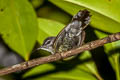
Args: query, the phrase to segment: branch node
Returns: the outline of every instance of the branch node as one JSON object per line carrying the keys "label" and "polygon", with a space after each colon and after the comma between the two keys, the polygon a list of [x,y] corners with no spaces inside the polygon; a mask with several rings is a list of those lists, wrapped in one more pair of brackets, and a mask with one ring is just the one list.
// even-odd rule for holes
{"label": "branch node", "polygon": [[108,43],[111,43],[112,39],[111,40],[111,35],[108,35],[107,40]]}

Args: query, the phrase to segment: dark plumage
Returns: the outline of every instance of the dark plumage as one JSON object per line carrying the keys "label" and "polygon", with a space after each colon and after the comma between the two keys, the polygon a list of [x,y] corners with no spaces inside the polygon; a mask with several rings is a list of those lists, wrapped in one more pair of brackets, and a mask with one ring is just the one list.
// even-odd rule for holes
{"label": "dark plumage", "polygon": [[68,50],[76,48],[82,45],[83,42],[85,37],[85,33],[84,31],[85,27],[89,24],[90,20],[90,16],[92,16],[88,13],[90,12],[86,10],[82,10],[80,11],[75,15],[73,17],[71,21],[67,26],[63,28],[59,34],[58,33],[57,37],[50,37],[46,39],[45,40],[43,44],[39,49],[43,49],[48,51],[52,53],[52,54],[56,53],[65,52],[63,51],[68,51]]}

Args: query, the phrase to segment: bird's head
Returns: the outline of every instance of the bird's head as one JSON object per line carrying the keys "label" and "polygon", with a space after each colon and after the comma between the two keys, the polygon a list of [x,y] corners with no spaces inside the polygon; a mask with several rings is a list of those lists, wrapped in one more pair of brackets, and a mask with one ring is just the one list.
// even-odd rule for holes
{"label": "bird's head", "polygon": [[52,53],[50,54],[54,54],[53,43],[55,39],[55,37],[49,37],[45,39],[41,47],[37,49],[40,50],[41,49],[47,51]]}

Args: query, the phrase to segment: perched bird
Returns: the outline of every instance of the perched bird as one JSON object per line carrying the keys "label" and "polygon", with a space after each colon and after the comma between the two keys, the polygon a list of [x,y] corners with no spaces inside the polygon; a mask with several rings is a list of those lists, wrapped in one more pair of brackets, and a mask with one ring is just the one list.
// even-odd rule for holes
{"label": "perched bird", "polygon": [[90,15],[89,11],[85,10],[83,10],[79,11],[76,15],[74,15],[71,21],[67,26],[62,29],[56,37],[49,37],[45,39],[43,44],[39,49],[38,47],[38,51],[40,49],[46,50],[52,53],[52,54],[57,53],[59,53],[67,51],[81,46],[83,43],[85,37],[85,33],[84,30],[87,26],[89,24],[91,15]]}

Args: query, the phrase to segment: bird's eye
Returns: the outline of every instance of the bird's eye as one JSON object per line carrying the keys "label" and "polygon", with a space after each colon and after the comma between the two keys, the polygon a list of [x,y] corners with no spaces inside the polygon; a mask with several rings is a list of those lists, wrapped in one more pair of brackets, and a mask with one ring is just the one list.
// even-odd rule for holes
{"label": "bird's eye", "polygon": [[46,44],[50,44],[50,42],[52,41],[48,40],[44,43]]}

